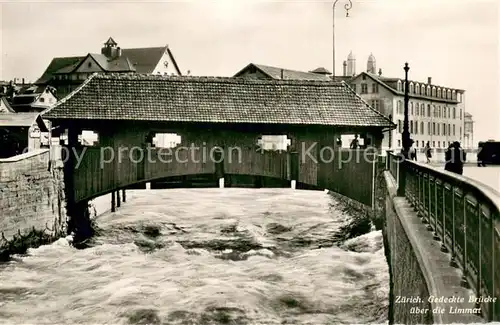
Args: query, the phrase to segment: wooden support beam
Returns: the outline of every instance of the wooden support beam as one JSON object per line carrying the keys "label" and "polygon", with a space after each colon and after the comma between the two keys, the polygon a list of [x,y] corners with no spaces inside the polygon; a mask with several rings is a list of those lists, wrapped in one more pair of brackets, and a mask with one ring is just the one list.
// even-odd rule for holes
{"label": "wooden support beam", "polygon": [[122,198],[123,202],[126,202],[126,191],[124,188],[122,191]]}
{"label": "wooden support beam", "polygon": [[117,203],[117,207],[120,207],[121,205],[120,194],[120,190],[119,190],[117,191],[116,192],[116,198],[117,202],[115,203]]}
{"label": "wooden support beam", "polygon": [[112,191],[111,194],[111,212],[115,212],[116,211],[115,200],[115,191]]}

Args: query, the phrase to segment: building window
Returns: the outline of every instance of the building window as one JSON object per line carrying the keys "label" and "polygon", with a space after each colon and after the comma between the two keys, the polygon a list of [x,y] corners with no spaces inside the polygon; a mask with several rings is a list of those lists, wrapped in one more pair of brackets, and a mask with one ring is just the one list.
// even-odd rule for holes
{"label": "building window", "polygon": [[401,91],[402,85],[401,80],[398,80],[397,85],[397,90],[400,91]]}
{"label": "building window", "polygon": [[431,122],[428,122],[428,128],[427,126],[428,134],[429,135],[431,135],[431,130],[432,132],[431,126]]}
{"label": "building window", "polygon": [[462,138],[462,127],[460,127],[459,131],[460,131],[459,135],[460,137],[460,141]]}
{"label": "building window", "polygon": [[436,88],[434,87],[432,87],[432,96],[435,97],[436,95]]}
{"label": "building window", "polygon": [[365,94],[369,93],[367,91],[367,84],[361,84],[361,94]]}
{"label": "building window", "polygon": [[451,136],[451,126],[452,125],[448,124],[448,136]]}
{"label": "building window", "polygon": [[398,140],[398,147],[401,147],[401,140]]}
{"label": "building window", "polygon": [[372,108],[377,109],[375,110],[379,110],[379,100],[375,99],[376,100],[371,100],[371,104]]}
{"label": "building window", "polygon": [[415,92],[416,94],[420,94],[420,88],[419,84],[416,84],[415,88]]}
{"label": "building window", "polygon": [[421,143],[421,147],[425,147],[424,142],[422,139]]}
{"label": "building window", "polygon": [[421,106],[421,115],[425,117],[425,104],[422,103]]}
{"label": "building window", "polygon": [[457,135],[456,134],[455,129],[456,131],[455,126],[456,125],[453,125],[453,136]]}
{"label": "building window", "polygon": [[399,133],[402,133],[402,121],[400,120],[398,120],[398,125]]}
{"label": "building window", "polygon": [[364,73],[362,76],[362,80],[366,80],[366,76]]}
{"label": "building window", "polygon": [[416,120],[415,125],[415,134],[418,134],[418,123]]}
{"label": "building window", "polygon": [[410,121],[410,128],[409,132],[412,133],[413,133],[413,121]]}
{"label": "building window", "polygon": [[412,93],[414,92],[414,87],[413,83],[410,83],[410,87],[409,92]]}
{"label": "building window", "polygon": [[356,84],[352,84],[351,86],[354,92],[356,92]]}
{"label": "building window", "polygon": [[432,142],[432,147],[435,147],[435,141]]}
{"label": "building window", "polygon": [[460,120],[462,120],[462,109],[460,109]]}
{"label": "building window", "polygon": [[417,141],[415,141],[416,147],[419,147],[419,142]]}
{"label": "building window", "polygon": [[443,148],[446,147],[446,144],[444,140],[443,143]]}
{"label": "building window", "polygon": [[430,96],[431,92],[431,87],[429,86],[427,86],[426,91],[426,95],[429,96]]}
{"label": "building window", "polygon": [[453,107],[453,119],[456,119],[456,107]]}
{"label": "building window", "polygon": [[40,103],[41,101],[43,103],[45,100],[45,98],[41,97],[40,99]]}
{"label": "building window", "polygon": [[377,83],[373,83],[372,86],[372,93],[378,93],[378,85]]}
{"label": "building window", "polygon": [[424,133],[424,122],[420,122],[420,129],[422,136]]}
{"label": "building window", "polygon": [[439,87],[437,90],[437,97],[440,98],[441,98],[441,90]]}
{"label": "building window", "polygon": [[434,121],[433,123],[433,132],[432,130],[434,136],[435,134],[436,136],[436,125]]}
{"label": "building window", "polygon": [[430,104],[428,104],[427,109],[427,116],[430,117],[431,117],[431,108]]}
{"label": "building window", "polygon": [[411,111],[410,115],[414,115],[414,106],[412,101],[410,104],[410,113]]}
{"label": "building window", "polygon": [[420,110],[419,105],[420,104],[416,103],[415,108],[415,112],[418,117],[420,114]]}
{"label": "building window", "polygon": [[437,134],[439,137],[440,133],[440,125],[438,122],[437,127]]}
{"label": "building window", "polygon": [[92,66],[91,62],[88,62],[87,66],[89,67],[87,68],[91,68]]}
{"label": "building window", "polygon": [[398,114],[402,114],[402,102],[400,99],[397,103]]}
{"label": "building window", "polygon": [[446,135],[446,125],[447,124],[443,123],[443,135]]}
{"label": "building window", "polygon": [[439,140],[437,143],[439,148],[440,148],[440,146],[441,142]]}

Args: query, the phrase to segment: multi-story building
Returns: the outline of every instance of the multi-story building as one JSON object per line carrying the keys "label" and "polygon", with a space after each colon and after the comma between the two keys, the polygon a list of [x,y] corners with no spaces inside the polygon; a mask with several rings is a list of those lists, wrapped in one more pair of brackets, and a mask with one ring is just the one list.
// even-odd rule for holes
{"label": "multi-story building", "polygon": [[474,135],[473,137],[474,130],[474,126],[475,120],[474,122],[473,117],[471,113],[465,112],[464,115],[464,147],[467,148],[476,148],[477,146],[474,142]]}
{"label": "multi-story building", "polygon": [[35,83],[38,85],[49,85],[55,88],[57,92],[57,98],[61,99],[75,89],[87,79],[92,73],[139,73],[169,75],[182,75],[182,74],[168,46],[143,48],[120,48],[116,42],[110,37],[104,44],[100,54],[90,53],[84,56],[74,57],[59,57],[53,58],[51,62],[41,77]]}
{"label": "multi-story building", "polygon": [[[417,148],[423,148],[428,141],[432,148],[447,148],[450,143],[454,141],[464,142],[464,125],[465,103],[464,90],[433,84],[430,76],[426,82],[409,80],[409,102],[408,106],[409,122],[409,130]],[[374,56],[370,55],[367,64],[367,72],[362,72],[351,79],[348,84],[371,106],[394,121],[398,125],[397,129],[387,132],[384,136],[383,147],[397,150],[402,147],[402,137],[404,114],[405,79],[399,78],[383,77],[381,69],[376,73],[376,61]],[[352,52],[349,58],[353,67]]]}

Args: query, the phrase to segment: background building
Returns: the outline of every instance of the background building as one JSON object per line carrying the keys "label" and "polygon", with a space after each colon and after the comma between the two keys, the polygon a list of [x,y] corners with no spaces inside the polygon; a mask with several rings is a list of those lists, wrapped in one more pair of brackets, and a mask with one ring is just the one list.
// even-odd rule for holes
{"label": "background building", "polygon": [[[426,82],[409,80],[409,130],[417,148],[423,148],[428,141],[432,148],[447,148],[450,143],[454,141],[464,142],[464,123],[465,103],[464,90],[457,89],[433,84],[430,76]],[[376,60],[372,54],[367,61],[367,72],[363,72],[353,77],[349,82],[352,88],[372,107],[393,120],[399,127],[395,130],[389,131],[384,135],[383,148],[399,150],[402,146],[402,137],[404,113],[404,96],[405,86],[404,79],[387,77],[383,76],[381,68],[376,75]],[[348,56],[352,59],[352,53]]]}
{"label": "background building", "polygon": [[473,137],[474,129],[474,123],[475,123],[471,114],[465,111],[464,116],[464,147],[467,148],[477,148],[477,145],[478,144],[474,143],[474,135]]}
{"label": "background building", "polygon": [[182,74],[168,46],[143,48],[135,48],[123,49],[110,37],[104,44],[100,54],[89,53],[85,56],[75,57],[58,57],[53,59],[41,77],[35,83],[38,85],[52,85],[57,91],[56,95],[59,100],[63,98],[81,84],[93,73],[139,73],[169,75],[182,75]]}

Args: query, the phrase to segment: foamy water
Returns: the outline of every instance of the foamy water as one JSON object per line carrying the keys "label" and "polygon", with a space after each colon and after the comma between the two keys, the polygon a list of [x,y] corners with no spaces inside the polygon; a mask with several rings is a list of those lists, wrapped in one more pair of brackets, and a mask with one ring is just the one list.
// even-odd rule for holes
{"label": "foamy water", "polygon": [[387,317],[389,277],[380,232],[374,231],[347,241],[339,247],[333,242],[334,234],[353,217],[339,209],[338,203],[324,192],[283,189],[176,189],[149,191],[128,191],[126,203],[115,213],[106,213],[97,219],[101,232],[91,247],[80,251],[71,247],[65,239],[30,251],[28,255],[0,267],[0,323],[23,324],[237,324],[325,324],[386,323]]}

